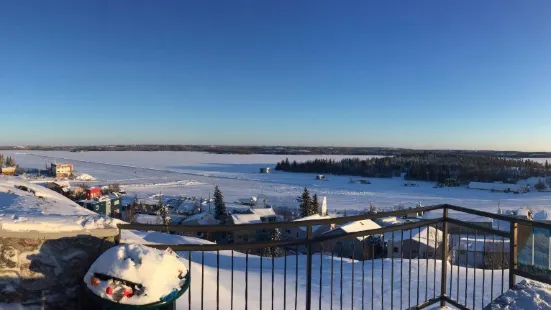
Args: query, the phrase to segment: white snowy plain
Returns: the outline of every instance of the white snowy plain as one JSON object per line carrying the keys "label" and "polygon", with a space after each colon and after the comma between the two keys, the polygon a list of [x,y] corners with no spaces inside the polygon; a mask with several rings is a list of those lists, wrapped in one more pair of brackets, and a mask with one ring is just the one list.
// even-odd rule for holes
{"label": "white snowy plain", "polygon": [[[245,155],[215,154],[192,152],[90,152],[78,153],[55,151],[50,152],[28,151],[0,151],[4,155],[13,157],[23,168],[43,168],[51,162],[66,162],[74,164],[77,173],[87,173],[97,179],[89,184],[121,183],[130,196],[136,194],[140,198],[147,198],[160,192],[169,196],[207,197],[212,194],[214,185],[219,185],[224,194],[225,199],[230,202],[241,198],[262,195],[267,196],[269,203],[276,206],[296,207],[296,198],[305,186],[320,196],[327,196],[328,209],[366,209],[371,202],[378,207],[389,207],[402,203],[413,207],[420,202],[424,205],[430,205],[447,203],[496,213],[498,207],[516,209],[523,207],[528,207],[534,210],[551,210],[551,192],[532,192],[520,195],[468,189],[464,187],[454,188],[433,188],[434,184],[427,182],[416,182],[419,187],[405,187],[402,179],[398,178],[386,179],[370,178],[371,184],[349,184],[350,177],[327,175],[328,181],[315,181],[315,174],[291,173],[273,171],[269,174],[259,174],[259,167],[274,167],[276,163],[288,157],[290,161],[302,161],[315,158],[329,158],[338,159],[352,156],[286,155]],[[357,156],[364,159],[373,156]]]}

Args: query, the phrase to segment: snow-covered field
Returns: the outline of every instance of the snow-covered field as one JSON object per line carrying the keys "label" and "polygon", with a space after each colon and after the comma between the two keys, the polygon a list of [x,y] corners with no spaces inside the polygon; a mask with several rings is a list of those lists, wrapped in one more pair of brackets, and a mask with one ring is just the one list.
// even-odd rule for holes
{"label": "snow-covered field", "polygon": [[24,181],[16,177],[12,177],[0,176],[0,230],[9,231],[26,232],[30,231],[43,232],[69,232],[109,228],[115,228],[119,220],[99,215],[82,207],[63,196],[44,187]]}
{"label": "snow-covered field", "polygon": [[[91,174],[100,184],[117,182],[124,185],[129,194],[137,194],[141,199],[160,192],[166,195],[182,195],[200,197],[207,197],[213,190],[214,185],[219,185],[227,201],[251,196],[266,195],[273,206],[296,206],[296,198],[305,186],[320,196],[327,196],[329,209],[366,209],[370,202],[380,207],[390,207],[396,204],[404,203],[413,206],[420,202],[425,205],[446,203],[495,212],[499,204],[503,208],[513,208],[528,207],[535,210],[551,209],[551,192],[533,192],[519,195],[468,189],[464,187],[456,188],[433,188],[434,183],[418,182],[419,187],[405,187],[402,179],[370,179],[373,184],[350,184],[348,176],[328,176],[328,181],[317,181],[314,174],[297,174],[274,171],[268,175],[258,173],[260,167],[274,167],[276,163],[286,158],[299,161],[320,157],[337,159],[350,156],[284,155],[242,155],[214,154],[191,152],[94,152],[74,153],[70,152],[0,151],[0,153],[13,157],[24,168],[43,168],[51,162],[66,162],[73,163],[77,172]],[[545,158],[537,160],[545,163]],[[370,156],[359,156],[365,158]]]}

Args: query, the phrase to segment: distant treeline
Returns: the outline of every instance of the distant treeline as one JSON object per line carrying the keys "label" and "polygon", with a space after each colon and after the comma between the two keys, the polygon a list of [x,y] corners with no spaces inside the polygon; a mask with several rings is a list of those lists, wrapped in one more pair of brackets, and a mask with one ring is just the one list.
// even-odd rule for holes
{"label": "distant treeline", "polygon": [[429,152],[418,152],[387,157],[366,159],[348,158],[340,160],[324,159],[318,159],[301,162],[291,162],[287,159],[277,163],[275,170],[291,172],[330,174],[366,177],[388,177],[399,176],[405,172],[405,179],[412,180],[434,181],[443,183],[450,179],[454,179],[462,183],[473,181],[490,182],[496,181],[513,182],[530,177],[537,177],[547,175],[550,169],[548,163],[543,164],[530,160],[509,159],[494,156]]}
{"label": "distant treeline", "polygon": [[[369,155],[395,156],[402,155],[414,155],[424,150],[416,150],[396,148],[372,147],[322,147],[272,146],[242,146],[220,145],[156,145],[149,144],[145,145],[104,145],[82,146],[0,146],[0,150],[31,150],[54,151],[71,151],[75,152],[92,151],[188,151],[203,152],[225,154],[268,154],[291,155],[348,155],[352,156]],[[547,152],[524,152],[502,151],[480,151],[458,150],[437,150],[430,153],[441,154],[480,155],[514,158],[551,158],[551,153]]]}

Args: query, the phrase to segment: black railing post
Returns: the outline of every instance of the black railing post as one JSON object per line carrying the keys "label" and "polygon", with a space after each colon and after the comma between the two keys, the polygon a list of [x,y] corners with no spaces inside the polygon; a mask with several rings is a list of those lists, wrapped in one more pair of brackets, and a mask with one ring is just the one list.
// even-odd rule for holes
{"label": "black railing post", "polygon": [[[306,274],[307,272],[306,279],[306,309],[309,310],[311,309],[312,277],[312,244],[308,242],[307,247],[307,265]],[[310,226],[307,226],[307,233],[306,237],[308,241],[309,240],[313,238],[312,233],[312,226],[308,225]]]}
{"label": "black railing post", "polygon": [[518,250],[518,246],[517,242],[518,236],[518,224],[515,220],[511,220],[510,225],[510,251],[509,249],[510,254],[509,259],[509,290],[515,285],[516,281],[516,277],[515,273],[517,268]]}
{"label": "black railing post", "polygon": [[446,307],[446,302],[444,298],[446,293],[447,274],[448,252],[448,209],[445,205],[443,208],[443,235],[442,252],[441,256],[442,256],[441,288],[440,303],[441,307]]}
{"label": "black railing post", "polygon": [[121,236],[122,232],[121,233],[121,228],[118,227],[118,224],[117,226],[118,232],[114,239],[114,241],[115,245],[119,245],[121,240]]}

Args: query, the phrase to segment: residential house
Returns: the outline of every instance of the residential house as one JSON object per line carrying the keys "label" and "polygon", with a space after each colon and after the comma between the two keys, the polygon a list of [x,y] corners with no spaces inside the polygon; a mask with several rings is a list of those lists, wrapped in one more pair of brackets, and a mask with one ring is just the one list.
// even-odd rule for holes
{"label": "residential house", "polygon": [[[298,240],[302,239],[306,239],[307,227],[305,226],[301,226],[299,227],[295,227],[286,229],[282,233],[282,238],[289,240],[298,239]],[[316,237],[321,235],[335,228],[335,224],[324,224],[320,225],[316,225],[312,226],[312,237]],[[313,215],[294,220],[294,222],[306,221],[313,220],[317,220],[330,219],[333,217],[326,215],[327,216],[322,216],[318,214]]]}
{"label": "residential house", "polygon": [[[231,214],[230,220],[234,225],[251,224],[259,224],[263,222],[258,214]],[[256,241],[260,232],[256,230],[242,230],[238,231],[233,231],[233,243],[245,243],[252,242]]]}
{"label": "residential house", "polygon": [[51,175],[57,178],[66,178],[72,175],[73,173],[73,165],[71,164],[62,164],[52,163],[51,166]]}
{"label": "residential house", "polygon": [[49,189],[66,196],[69,195],[71,187],[69,181],[57,180],[56,181],[50,182],[45,185]]}
{"label": "residential house", "polygon": [[[218,221],[214,217],[213,215],[207,212],[201,212],[203,213],[198,213],[190,216],[183,220],[179,223],[180,225],[189,226],[212,225],[217,225]],[[187,236],[197,237],[210,240],[212,239],[212,233],[205,233],[197,231],[192,233],[186,233]]]}
{"label": "residential house", "polygon": [[[334,241],[324,242],[322,251],[327,252],[332,252],[337,255],[358,260],[363,260],[370,259],[378,255],[377,250],[373,251],[374,249],[373,243],[376,236],[366,235],[366,236],[346,238],[346,239]],[[378,224],[370,220],[362,220],[345,224],[322,234],[325,236],[341,236],[352,233],[382,228]]]}
{"label": "residential house", "polygon": [[424,227],[422,228],[414,228],[410,230],[405,230],[390,232],[384,234],[384,240],[387,244],[387,257],[416,258],[441,258],[441,249],[443,237],[443,232],[440,230],[433,227]]}
{"label": "residential house", "polygon": [[260,168],[259,171],[261,174],[269,174],[270,172],[270,167],[264,167],[266,168]]}
{"label": "residential house", "polygon": [[510,244],[508,239],[501,239],[487,238],[485,240],[479,236],[476,238],[472,235],[459,238],[453,242],[451,257],[452,263],[456,265],[487,269],[498,269],[503,267],[508,268],[509,254]]}

